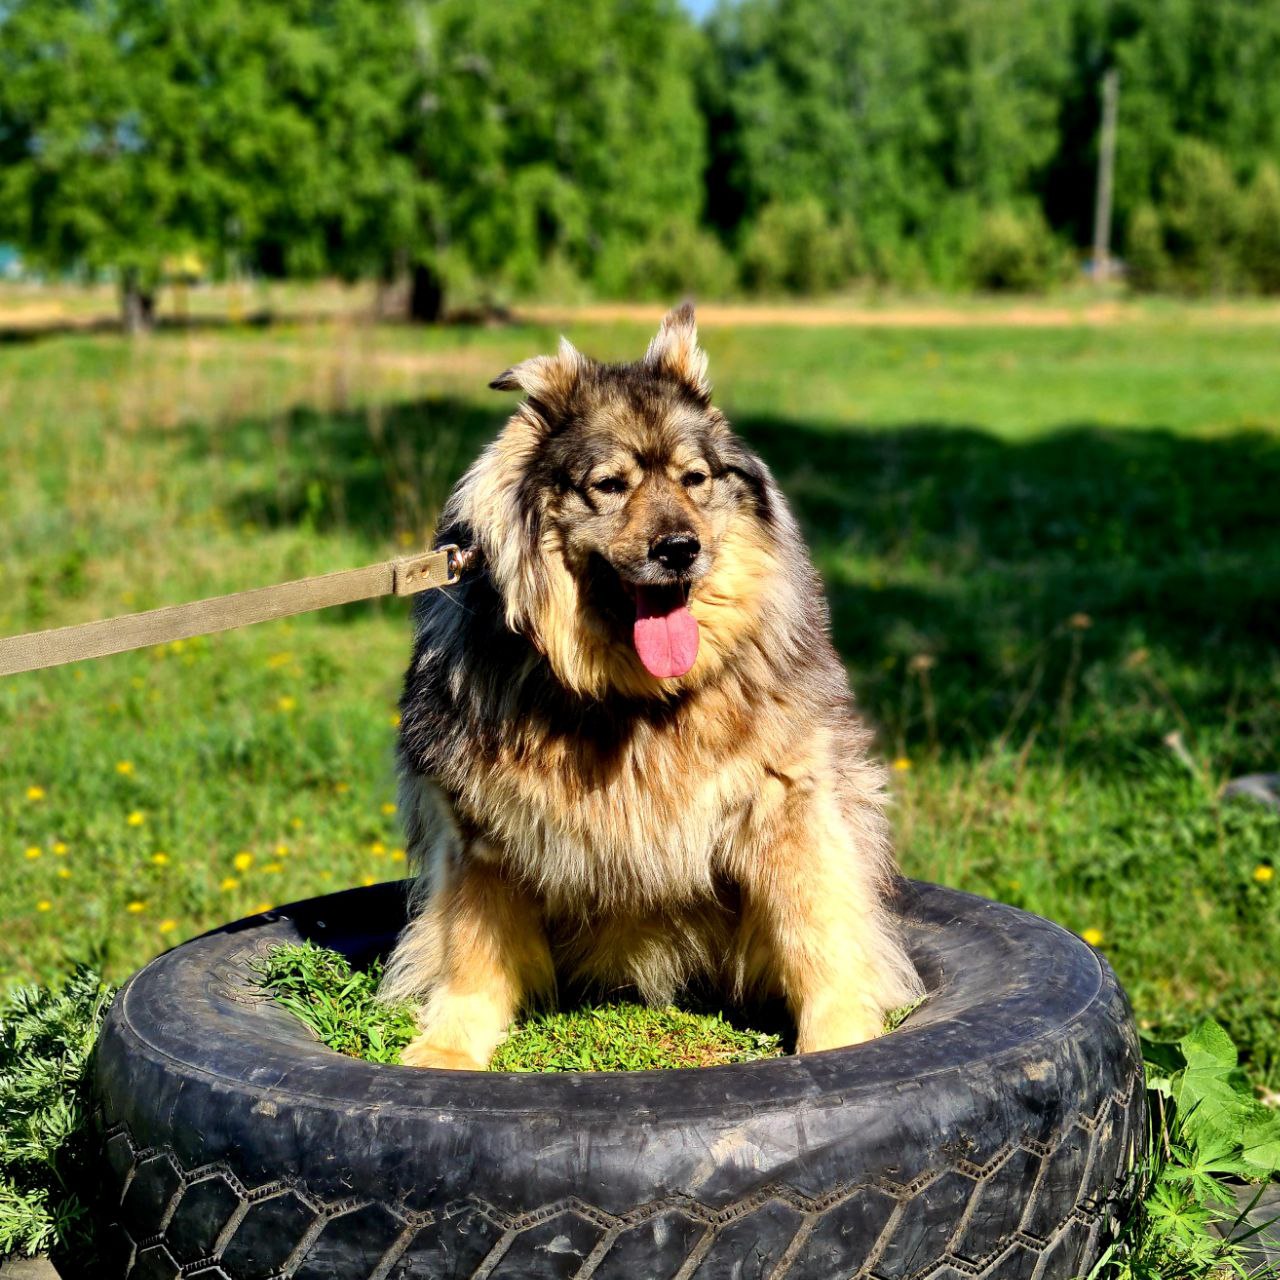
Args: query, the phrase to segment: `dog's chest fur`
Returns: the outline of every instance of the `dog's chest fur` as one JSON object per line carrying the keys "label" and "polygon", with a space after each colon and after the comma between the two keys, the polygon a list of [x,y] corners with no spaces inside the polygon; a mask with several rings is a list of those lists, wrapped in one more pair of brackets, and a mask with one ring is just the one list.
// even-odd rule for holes
{"label": "dog's chest fur", "polygon": [[750,715],[739,701],[716,693],[692,697],[678,705],[614,719],[596,714],[575,727],[517,720],[507,722],[493,741],[468,743],[442,781],[460,818],[505,865],[555,910],[665,908],[714,895],[718,874],[742,836],[745,817],[769,783],[760,736],[768,724],[774,752],[792,736],[780,730],[776,704],[772,714]]}

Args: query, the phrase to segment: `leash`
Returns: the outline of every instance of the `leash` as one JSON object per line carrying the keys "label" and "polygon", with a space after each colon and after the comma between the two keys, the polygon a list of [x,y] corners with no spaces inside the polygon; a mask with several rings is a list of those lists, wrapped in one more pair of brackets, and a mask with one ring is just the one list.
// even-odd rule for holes
{"label": "leash", "polygon": [[410,596],[456,584],[472,563],[476,552],[449,544],[429,552],[373,565],[114,618],[0,639],[0,677],[147,647],[349,603],[387,596]]}

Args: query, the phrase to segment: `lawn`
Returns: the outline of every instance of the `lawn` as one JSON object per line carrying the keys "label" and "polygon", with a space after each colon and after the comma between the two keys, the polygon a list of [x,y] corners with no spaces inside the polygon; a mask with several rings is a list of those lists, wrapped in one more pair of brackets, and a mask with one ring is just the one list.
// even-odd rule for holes
{"label": "lawn", "polygon": [[[1255,1081],[1280,1089],[1280,816],[1217,796],[1229,776],[1280,765],[1280,386],[1274,326],[1163,305],[1108,326],[895,328],[712,326],[704,334],[721,403],[771,465],[798,509],[831,594],[837,642],[895,773],[898,841],[905,870],[1030,908],[1087,935],[1114,963],[1145,1027],[1173,1033],[1214,1012],[1242,1045]],[[515,358],[551,348],[557,331],[533,325],[418,332],[328,321],[261,328],[213,325],[130,344],[112,334],[15,332],[0,347],[0,634],[80,621],[365,563],[423,544],[446,489],[501,421],[508,402],[484,384]],[[0,682],[0,987],[57,973],[69,958],[94,957],[117,979],[165,946],[259,907],[404,873],[393,802],[394,707],[409,642],[404,603],[381,602]],[[574,323],[572,338],[599,356],[636,356],[649,335],[632,321]]]}

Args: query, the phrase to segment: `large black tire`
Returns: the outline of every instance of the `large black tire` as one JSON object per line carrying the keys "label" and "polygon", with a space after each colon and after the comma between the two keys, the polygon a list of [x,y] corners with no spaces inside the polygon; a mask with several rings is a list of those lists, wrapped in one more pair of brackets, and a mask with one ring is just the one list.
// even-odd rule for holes
{"label": "large black tire", "polygon": [[317,1044],[300,1022],[255,991],[249,963],[277,943],[309,937],[362,958],[388,948],[405,917],[404,889],[394,884],[347,892],[254,917],[190,942],[150,963],[124,987],[110,1011],[98,1053],[95,1086],[104,1146],[103,1208],[112,1241],[94,1276],[155,1280],[182,1275],[208,1280],[445,1278],[623,1280],[846,1280],[850,1277],[1045,1280],[1083,1275],[1100,1251],[1113,1224],[1146,1123],[1141,1062],[1128,1004],[1107,963],[1066,930],[1010,907],[931,885],[905,884],[901,901],[911,952],[933,994],[902,1030],[865,1046],[727,1067],[660,1072],[521,1075],[421,1071],[348,1060]]}

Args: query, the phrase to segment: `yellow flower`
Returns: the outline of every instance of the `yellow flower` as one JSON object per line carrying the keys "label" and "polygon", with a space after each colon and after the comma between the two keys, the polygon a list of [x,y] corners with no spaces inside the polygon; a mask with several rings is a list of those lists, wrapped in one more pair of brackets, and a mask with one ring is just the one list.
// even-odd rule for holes
{"label": "yellow flower", "polygon": [[66,856],[69,847],[63,842],[59,841],[53,844],[52,851],[56,856]]}
{"label": "yellow flower", "polygon": [[289,855],[289,847],[283,843],[277,843],[274,852],[279,857],[283,857]]}
{"label": "yellow flower", "polygon": [[240,851],[234,857],[232,861],[236,870],[242,873],[248,871],[252,865],[254,860],[254,856],[251,852],[245,851]]}
{"label": "yellow flower", "polygon": [[132,762],[127,760],[118,761],[115,767],[117,773],[123,776],[127,776],[133,774],[134,770],[134,766]]}
{"label": "yellow flower", "polygon": [[132,914],[138,914],[142,912],[146,909],[146,903],[138,900],[133,900],[126,904],[126,911]]}
{"label": "yellow flower", "polygon": [[363,886],[368,887],[373,885],[377,882],[375,877],[367,875],[363,877],[361,882]]}
{"label": "yellow flower", "polygon": [[1268,865],[1263,864],[1256,867],[1253,873],[1253,879],[1259,883],[1268,883],[1272,881],[1275,873],[1274,868]]}
{"label": "yellow flower", "polygon": [[392,850],[390,857],[393,862],[404,862],[406,859],[405,849],[397,848]]}
{"label": "yellow flower", "polygon": [[389,724],[394,728],[400,727],[402,720],[400,713],[392,713],[389,718]]}
{"label": "yellow flower", "polygon": [[71,869],[64,867],[59,867],[56,873],[59,879],[70,879],[72,875]]}
{"label": "yellow flower", "polygon": [[282,695],[277,700],[277,709],[283,713],[289,713],[296,709],[297,703],[296,698],[291,695]]}
{"label": "yellow flower", "polygon": [[290,819],[290,827],[295,830],[301,830],[303,826],[303,822],[301,818],[295,816]]}
{"label": "yellow flower", "polygon": [[30,785],[26,791],[26,798],[30,801],[39,801],[45,798],[46,793],[43,787],[36,785]]}
{"label": "yellow flower", "polygon": [[232,891],[239,887],[239,881],[233,877],[225,877],[220,884],[220,888],[224,891]]}
{"label": "yellow flower", "polygon": [[335,782],[334,789],[336,794],[345,794],[349,792],[350,788],[350,784],[344,781]]}
{"label": "yellow flower", "polygon": [[127,825],[134,827],[138,827],[144,824],[146,820],[146,815],[140,811],[132,811],[127,815],[126,820]]}
{"label": "yellow flower", "polygon": [[912,767],[912,763],[910,759],[904,756],[901,756],[894,759],[892,763],[892,768],[896,771],[909,771]]}
{"label": "yellow flower", "polygon": [[1096,947],[1101,946],[1104,941],[1104,935],[1100,929],[1094,927],[1090,927],[1082,931],[1081,936],[1084,941],[1091,946]]}
{"label": "yellow flower", "polygon": [[30,860],[34,860],[39,859],[42,855],[42,849],[38,846],[28,846],[25,851],[25,857]]}
{"label": "yellow flower", "polygon": [[164,919],[157,924],[157,931],[163,934],[167,934],[173,931],[177,928],[177,921],[172,919]]}
{"label": "yellow flower", "polygon": [[265,864],[262,868],[262,871],[267,874],[279,874],[283,869],[283,864],[279,862],[273,862]]}
{"label": "yellow flower", "polygon": [[36,910],[40,912],[46,912],[51,910],[52,904],[48,899],[42,899],[36,902]]}
{"label": "yellow flower", "polygon": [[180,638],[171,642],[169,646],[170,651],[174,653],[182,653],[186,646],[186,642]]}
{"label": "yellow flower", "polygon": [[376,841],[369,846],[369,850],[372,855],[376,857],[382,857],[385,853],[385,846],[382,842]]}
{"label": "yellow flower", "polygon": [[328,881],[332,879],[334,873],[330,870],[323,870],[319,872],[319,878],[323,881]]}
{"label": "yellow flower", "polygon": [[387,816],[394,815],[396,811],[396,805],[392,802],[386,802],[382,804],[381,809],[382,814]]}
{"label": "yellow flower", "polygon": [[166,852],[158,851],[151,855],[151,861],[154,865],[161,866],[165,866],[169,864],[170,858]]}

